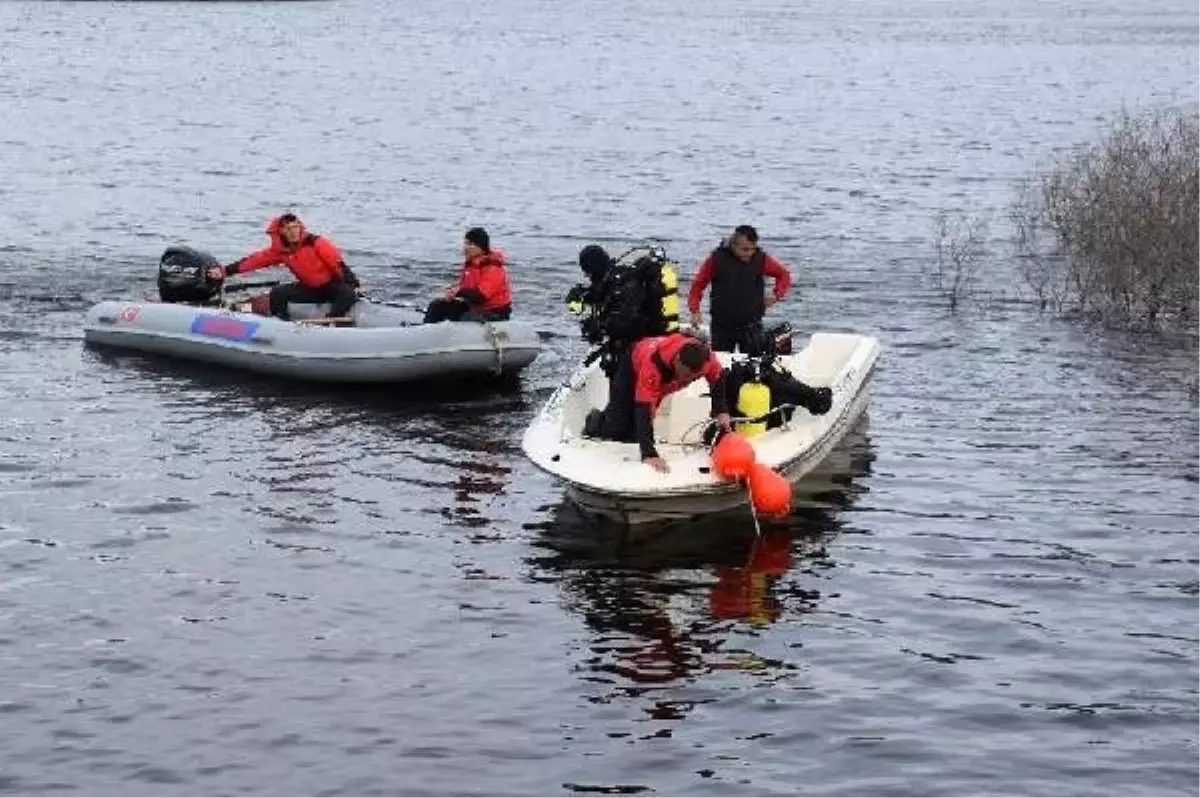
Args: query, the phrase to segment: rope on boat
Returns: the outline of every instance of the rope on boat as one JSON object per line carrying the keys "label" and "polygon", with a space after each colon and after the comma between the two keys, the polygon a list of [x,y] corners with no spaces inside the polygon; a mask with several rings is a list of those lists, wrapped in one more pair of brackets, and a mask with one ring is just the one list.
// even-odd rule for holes
{"label": "rope on boat", "polygon": [[[707,418],[693,424],[685,430],[678,445],[685,447],[704,447],[703,432],[710,426],[716,424],[715,419]],[[786,403],[772,408],[766,413],[756,417],[731,416],[730,422],[731,426],[736,423],[765,423],[774,413],[787,409],[794,411],[802,406]],[[693,443],[686,442],[688,437],[697,429],[701,429],[701,439]],[[782,429],[790,429],[792,421],[789,417],[782,424]]]}
{"label": "rope on boat", "polygon": [[496,352],[496,364],[494,368],[494,372],[497,376],[503,373],[504,359],[504,350],[503,341],[507,339],[507,333],[498,329],[490,322],[485,322],[485,336]]}

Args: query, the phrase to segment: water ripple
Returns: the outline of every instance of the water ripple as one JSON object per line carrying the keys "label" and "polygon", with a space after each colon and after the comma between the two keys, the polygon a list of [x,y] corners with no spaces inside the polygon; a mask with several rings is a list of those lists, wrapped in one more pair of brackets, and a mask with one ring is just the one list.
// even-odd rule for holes
{"label": "water ripple", "polygon": [[[703,4],[686,10],[667,0],[546,14],[543,2],[511,0],[473,17],[445,4],[342,3],[146,4],[0,4],[0,101],[12,109],[0,138],[7,168],[0,193],[0,386],[8,402],[0,423],[0,727],[0,793],[619,794],[1196,794],[1198,362],[1195,338],[1115,334],[1040,317],[1016,300],[1003,262],[982,277],[986,304],[952,316],[927,281],[930,219],[940,208],[1000,208],[1015,177],[1084,136],[1120,102],[1195,101],[1198,71],[1196,14],[1166,2],[934,3]],[[723,233],[746,220],[793,270],[796,288],[778,309],[802,335],[821,329],[873,332],[885,344],[869,418],[797,493],[795,514],[758,532],[744,512],[635,539],[581,517],[519,453],[519,433],[584,349],[560,304],[583,243],[657,239],[678,260],[683,283]],[[153,296],[156,257],[168,243],[193,243],[227,262],[263,244],[263,220],[289,206],[336,241],[373,293],[418,307],[454,274],[462,229],[482,223],[511,257],[517,307],[540,328],[547,351],[516,383],[465,392],[329,390],[80,346],[82,313],[97,299]]]}

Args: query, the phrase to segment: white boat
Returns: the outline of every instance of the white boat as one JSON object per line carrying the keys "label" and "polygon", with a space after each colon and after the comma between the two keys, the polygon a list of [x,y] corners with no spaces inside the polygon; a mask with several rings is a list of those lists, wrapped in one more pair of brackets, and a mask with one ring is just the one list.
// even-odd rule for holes
{"label": "white boat", "polygon": [[535,326],[523,321],[422,323],[413,311],[360,299],[347,314],[354,326],[336,326],[314,323],[328,310],[326,305],[290,305],[291,321],[250,313],[245,305],[209,306],[156,301],[103,301],[90,308],[84,323],[84,339],[90,343],[217,364],[275,376],[331,383],[393,383],[442,378],[505,376],[517,373],[534,361],[542,346]]}
{"label": "white boat", "polygon": [[[709,451],[701,439],[710,416],[708,383],[700,379],[664,400],[653,422],[657,448],[670,467],[670,473],[660,473],[641,461],[638,445],[582,437],[582,429],[588,412],[607,403],[608,382],[598,363],[581,368],[551,396],[523,434],[522,449],[533,463],[565,484],[567,497],[584,511],[631,525],[675,520],[726,511],[749,503],[745,487],[720,479],[711,473]],[[794,483],[818,466],[866,410],[880,346],[877,338],[858,334],[816,333],[800,351],[778,357],[778,363],[807,385],[832,389],[831,410],[819,416],[799,407],[785,424],[749,438],[758,461],[773,468]],[[725,366],[743,355],[718,352],[718,357]]]}

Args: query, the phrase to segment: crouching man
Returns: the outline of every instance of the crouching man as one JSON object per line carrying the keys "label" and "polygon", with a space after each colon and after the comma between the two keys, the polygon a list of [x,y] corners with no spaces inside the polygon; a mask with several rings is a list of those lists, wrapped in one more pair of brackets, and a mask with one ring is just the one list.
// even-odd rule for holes
{"label": "crouching man", "polygon": [[668,335],[644,338],[636,343],[619,359],[613,376],[608,404],[604,411],[594,410],[589,414],[583,431],[585,436],[639,444],[642,461],[664,474],[671,469],[654,448],[653,420],[663,399],[702,377],[709,383],[712,403],[711,414],[722,429],[728,429],[730,423],[725,390],[725,373],[718,359],[705,343],[689,335],[675,333]]}

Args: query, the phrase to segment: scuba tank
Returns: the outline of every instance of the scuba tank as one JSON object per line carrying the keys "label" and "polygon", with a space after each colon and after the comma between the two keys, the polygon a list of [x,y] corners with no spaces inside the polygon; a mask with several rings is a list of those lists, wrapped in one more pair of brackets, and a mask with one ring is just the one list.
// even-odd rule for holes
{"label": "scuba tank", "polygon": [[666,333],[677,332],[679,328],[679,303],[677,274],[673,264],[668,260],[663,252],[659,250],[661,257],[660,275],[659,282],[661,293],[661,313]]}
{"label": "scuba tank", "polygon": [[639,335],[661,335],[677,332],[679,328],[679,312],[678,277],[676,265],[670,261],[664,249],[656,245],[637,245],[614,259],[614,268],[623,271],[636,286],[637,300],[631,303],[629,312],[637,315],[641,329]]}
{"label": "scuba tank", "polygon": [[735,421],[735,430],[746,437],[757,436],[766,431],[768,426],[766,417],[771,408],[771,391],[764,381],[761,372],[761,364],[755,362],[747,379],[738,389],[736,407],[739,416],[756,419],[752,421]]}

